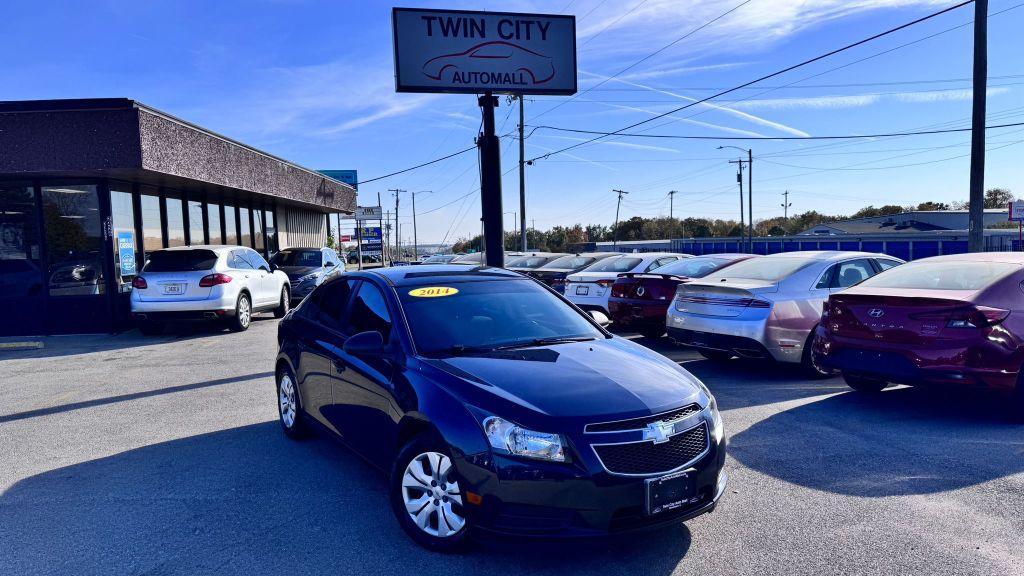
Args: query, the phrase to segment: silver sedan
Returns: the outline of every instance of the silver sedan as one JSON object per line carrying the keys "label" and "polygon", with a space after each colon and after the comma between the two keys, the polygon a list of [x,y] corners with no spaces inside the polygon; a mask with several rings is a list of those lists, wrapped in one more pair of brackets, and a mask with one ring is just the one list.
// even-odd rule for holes
{"label": "silver sedan", "polygon": [[827,373],[813,363],[810,352],[814,330],[820,320],[823,302],[832,293],[843,290],[904,261],[883,254],[839,251],[815,251],[776,254],[741,262],[694,282],[680,285],[668,310],[666,320],[668,334],[678,344],[693,347],[710,360],[725,360],[733,357],[771,359],[781,362],[802,363],[811,375],[823,375]]}

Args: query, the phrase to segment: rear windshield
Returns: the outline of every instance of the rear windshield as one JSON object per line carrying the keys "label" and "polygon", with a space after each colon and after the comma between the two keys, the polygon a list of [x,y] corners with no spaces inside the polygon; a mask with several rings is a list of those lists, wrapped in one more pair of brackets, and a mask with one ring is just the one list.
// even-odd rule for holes
{"label": "rear windshield", "polygon": [[615,273],[627,272],[633,269],[642,262],[642,258],[622,257],[613,257],[601,261],[587,268],[585,272],[617,272]]}
{"label": "rear windshield", "polygon": [[653,269],[652,273],[677,275],[692,278],[701,278],[713,272],[734,261],[729,259],[697,257],[695,258],[688,258],[681,260]]}
{"label": "rear windshield", "polygon": [[454,282],[423,287],[405,286],[397,288],[413,338],[420,352],[429,355],[441,355],[476,349],[490,349],[503,346],[525,345],[537,339],[558,338],[604,338],[603,334],[586,318],[548,290],[532,280],[520,279],[503,279],[486,281]]}
{"label": "rear windshield", "polygon": [[541,268],[564,269],[575,269],[584,267],[594,262],[597,259],[593,257],[577,256],[564,256],[550,262]]}
{"label": "rear windshield", "polygon": [[898,266],[862,282],[858,286],[867,287],[908,289],[957,290],[980,290],[996,280],[1021,268],[1019,264],[999,262],[981,262],[955,261],[935,262],[919,261]]}
{"label": "rear windshield", "polygon": [[157,251],[150,254],[144,272],[172,272],[208,270],[213,268],[217,260],[217,256],[215,252],[208,250],[175,250],[171,251]]}
{"label": "rear windshield", "polygon": [[273,257],[272,263],[278,266],[299,267],[318,267],[322,266],[322,256],[320,250],[286,250],[280,252]]}
{"label": "rear windshield", "polygon": [[516,259],[506,264],[510,267],[527,268],[531,269],[539,267],[549,260],[549,257],[539,256],[529,256]]}
{"label": "rear windshield", "polygon": [[425,263],[447,263],[456,257],[453,255],[433,255],[422,262]]}
{"label": "rear windshield", "polygon": [[814,262],[812,259],[793,257],[773,257],[769,258],[754,258],[737,263],[721,271],[709,275],[705,278],[717,280],[722,278],[758,280],[775,282],[782,279]]}

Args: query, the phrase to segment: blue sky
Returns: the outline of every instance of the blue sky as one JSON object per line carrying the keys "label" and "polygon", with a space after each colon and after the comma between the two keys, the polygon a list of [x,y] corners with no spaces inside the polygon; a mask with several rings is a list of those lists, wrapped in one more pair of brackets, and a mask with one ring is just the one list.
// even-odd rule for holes
{"label": "blue sky", "polygon": [[[286,0],[233,2],[165,1],[7,2],[0,28],[0,99],[129,97],[314,169],[357,169],[364,180],[471,146],[480,121],[474,96],[397,94],[393,90],[389,3]],[[735,217],[738,209],[733,152],[715,150],[719,143],[754,147],[755,219],[781,215],[782,192],[790,190],[791,212],[849,213],[867,204],[962,200],[968,195],[968,133],[845,142],[756,141],[752,143],[616,138],[539,161],[527,170],[528,212],[538,228],[575,223],[612,223],[617,187],[631,192],[622,205],[622,217],[668,215],[668,191],[675,189],[675,216]],[[716,101],[717,107],[696,107],[648,125],[660,134],[789,136],[879,133],[934,127],[970,126],[971,25],[974,8],[969,6],[909,29]],[[736,12],[615,79],[576,97],[528,97],[526,124],[612,131],[712,93],[708,90],[733,86],[952,4],[910,0],[754,0]],[[579,87],[585,90],[741,1],[615,0],[452,2],[407,2],[406,6],[572,13],[578,15]],[[469,154],[361,187],[361,204],[375,203],[377,191],[390,204],[389,188],[434,191],[417,197],[420,242],[463,237],[479,231],[478,177],[475,154]],[[989,33],[989,124],[1024,122],[1023,9],[1016,0],[991,0]],[[1024,196],[1024,127],[989,131],[986,187],[1005,186]],[[573,144],[580,135],[538,128],[527,140],[528,157]],[[514,169],[504,179],[504,210],[518,210],[518,178]],[[496,116],[505,133],[514,129],[516,113],[503,102]],[[514,167],[516,142],[506,140],[503,168]],[[854,61],[921,40],[859,63]]]}

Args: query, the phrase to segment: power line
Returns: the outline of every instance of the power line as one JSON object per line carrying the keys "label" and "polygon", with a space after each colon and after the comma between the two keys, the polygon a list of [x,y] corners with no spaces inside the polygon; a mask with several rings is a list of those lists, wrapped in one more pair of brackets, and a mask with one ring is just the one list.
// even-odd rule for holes
{"label": "power line", "polygon": [[465,153],[477,149],[475,145],[448,155],[426,162],[404,169],[380,176],[358,182],[357,184],[360,185],[376,181],[400,174],[433,164]]}
{"label": "power line", "polygon": [[780,70],[763,76],[735,87],[720,92],[669,111],[630,125],[611,133],[601,135],[584,142],[578,143],[535,158],[530,160],[531,162],[576,148],[604,138],[610,135],[616,135],[636,127],[719,97],[737,90],[780,75],[872,41],[936,17],[972,3],[975,0],[966,0],[957,4],[887,30]]}
{"label": "power line", "polygon": [[[971,128],[965,128],[919,131],[856,135],[800,136],[762,136],[758,137],[738,136],[684,135],[649,134],[635,133],[624,133],[620,131],[611,132],[565,128],[542,125],[533,127],[537,129],[546,129],[576,133],[601,135],[601,137],[615,135],[615,136],[664,139],[724,140],[832,140],[876,138],[963,132],[970,132]],[[988,126],[985,129],[993,129],[1018,126],[1024,125],[1024,123],[1011,123]],[[573,147],[569,147],[549,154],[554,154],[563,152]],[[593,143],[599,137],[588,141]],[[543,158],[542,156],[530,161],[534,161]]]}
{"label": "power line", "polygon": [[[915,85],[960,82],[971,82],[973,78],[949,78],[947,79],[927,79],[879,82],[817,84],[794,86],[789,84],[776,86],[756,86],[743,88],[743,90],[774,89],[786,89],[790,88],[809,89],[884,86]],[[715,91],[728,89],[724,87],[700,87],[687,86],[683,87],[670,87],[658,89],[671,90]],[[640,92],[649,91],[649,88],[592,88],[591,91],[612,92]],[[988,76],[988,80],[1021,79],[1024,75],[1001,75],[997,76]]]}
{"label": "power line", "polygon": [[637,4],[635,5],[629,10],[607,25],[595,34],[591,36],[578,45],[581,49],[584,46],[626,17],[630,15],[650,0],[642,0]]}

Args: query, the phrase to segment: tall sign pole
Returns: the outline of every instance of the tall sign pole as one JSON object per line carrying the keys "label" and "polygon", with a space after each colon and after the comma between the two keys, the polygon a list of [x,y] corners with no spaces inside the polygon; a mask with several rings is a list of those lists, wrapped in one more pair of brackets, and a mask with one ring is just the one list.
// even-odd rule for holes
{"label": "tall sign pole", "polygon": [[500,141],[495,132],[494,110],[498,105],[498,98],[489,91],[479,98],[483,118],[483,132],[478,136],[477,145],[479,150],[481,169],[481,202],[486,265],[494,267],[502,267],[504,263],[503,248],[501,176],[500,157]]}
{"label": "tall sign pole", "polygon": [[483,122],[482,130],[477,139],[480,164],[482,220],[486,265],[498,267],[503,265],[502,200],[501,194],[500,141],[495,132],[494,110],[498,103],[495,94],[510,94],[520,98],[520,224],[523,248],[527,245],[525,221],[524,126],[523,96],[528,94],[571,95],[577,92],[575,16],[565,15],[430,9],[392,8],[396,92],[477,94]]}
{"label": "tall sign pole", "polygon": [[752,190],[753,186],[752,179],[752,149],[748,149],[748,207],[748,222],[747,222],[749,230],[748,239],[748,253],[753,254],[753,241],[754,229],[752,203]]}
{"label": "tall sign pole", "polygon": [[973,91],[971,146],[969,217],[969,252],[981,252],[985,250],[984,233],[984,186],[985,164],[985,131],[987,76],[987,32],[988,0],[975,0],[974,34]]}

